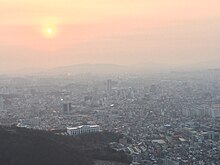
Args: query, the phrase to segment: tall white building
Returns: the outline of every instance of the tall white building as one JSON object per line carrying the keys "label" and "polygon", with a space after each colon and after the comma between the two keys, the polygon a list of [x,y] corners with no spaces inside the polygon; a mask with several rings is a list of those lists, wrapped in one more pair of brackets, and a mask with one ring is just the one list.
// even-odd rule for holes
{"label": "tall white building", "polygon": [[4,100],[2,96],[0,96],[0,111],[3,111],[4,109]]}
{"label": "tall white building", "polygon": [[75,135],[86,134],[91,133],[100,132],[100,126],[98,125],[81,125],[83,126],[71,127],[67,127],[67,131],[68,135],[74,136]]}

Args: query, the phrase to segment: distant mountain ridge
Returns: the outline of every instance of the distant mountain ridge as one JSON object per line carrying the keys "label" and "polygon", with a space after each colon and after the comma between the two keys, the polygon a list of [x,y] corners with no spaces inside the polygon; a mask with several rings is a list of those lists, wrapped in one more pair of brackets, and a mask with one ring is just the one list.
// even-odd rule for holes
{"label": "distant mountain ridge", "polygon": [[77,64],[79,65],[75,65],[59,67],[49,70],[48,73],[56,73],[60,74],[65,73],[78,74],[89,73],[102,74],[106,74],[126,72],[127,69],[128,71],[128,67],[127,66],[111,64]]}
{"label": "distant mountain ridge", "polygon": [[214,61],[209,61],[194,63],[195,64],[184,65],[179,67],[175,67],[180,70],[193,71],[198,71],[207,70],[220,69],[220,60],[212,60]]}
{"label": "distant mountain ridge", "polygon": [[170,66],[165,64],[155,63],[149,63],[151,62],[132,65],[128,65],[106,64],[79,64],[67,66],[63,66],[50,69],[46,69],[38,68],[27,69],[17,70],[17,73],[32,74],[30,73],[37,74],[46,74],[58,75],[62,74],[64,75],[68,74],[72,75],[83,74],[106,75],[111,74],[136,74],[157,73],[161,73],[173,71],[194,71],[214,69],[220,69],[220,60],[216,60],[214,61],[198,62],[196,63],[178,66]]}
{"label": "distant mountain ridge", "polygon": [[151,63],[145,63],[147,64],[133,65],[125,65],[107,64],[82,64],[69,66],[59,67],[49,70],[48,73],[53,74],[81,74],[85,73],[102,74],[123,74],[128,73],[135,74],[144,73],[157,72],[161,72],[170,70],[170,68],[165,65],[160,64],[162,65]]}

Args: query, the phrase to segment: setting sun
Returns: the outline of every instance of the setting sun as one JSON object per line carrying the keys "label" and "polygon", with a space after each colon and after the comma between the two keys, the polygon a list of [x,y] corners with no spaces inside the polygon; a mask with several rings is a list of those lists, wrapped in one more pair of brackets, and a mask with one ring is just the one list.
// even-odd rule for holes
{"label": "setting sun", "polygon": [[53,25],[49,25],[51,26],[44,26],[43,29],[43,35],[47,38],[52,38],[56,36],[57,30],[55,26]]}
{"label": "setting sun", "polygon": [[50,28],[48,28],[47,31],[48,34],[52,34],[53,32],[54,31]]}

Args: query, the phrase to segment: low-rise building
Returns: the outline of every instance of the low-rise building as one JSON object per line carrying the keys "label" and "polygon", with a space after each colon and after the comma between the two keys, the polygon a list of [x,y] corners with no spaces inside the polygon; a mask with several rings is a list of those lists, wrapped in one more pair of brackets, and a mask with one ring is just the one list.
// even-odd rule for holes
{"label": "low-rise building", "polygon": [[81,125],[83,126],[71,127],[67,127],[67,131],[68,135],[74,136],[75,135],[85,134],[90,133],[100,132],[100,126],[98,125]]}

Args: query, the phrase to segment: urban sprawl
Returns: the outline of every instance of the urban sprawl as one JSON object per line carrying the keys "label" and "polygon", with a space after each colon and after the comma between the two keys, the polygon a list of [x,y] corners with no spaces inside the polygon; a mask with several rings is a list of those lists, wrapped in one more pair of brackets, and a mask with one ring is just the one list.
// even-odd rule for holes
{"label": "urban sprawl", "polygon": [[112,75],[104,76],[94,76],[90,74],[85,74],[73,76],[70,74],[58,76],[45,75],[13,76],[0,76],[0,124],[44,130],[67,130],[62,133],[65,136],[102,131],[109,131],[123,134],[124,138],[115,143],[110,143],[111,147],[118,151],[123,151],[130,155],[133,159],[132,164],[177,165],[220,165],[220,70],[209,70],[201,72],[176,72],[144,76],[142,75],[124,75],[116,76]]}

